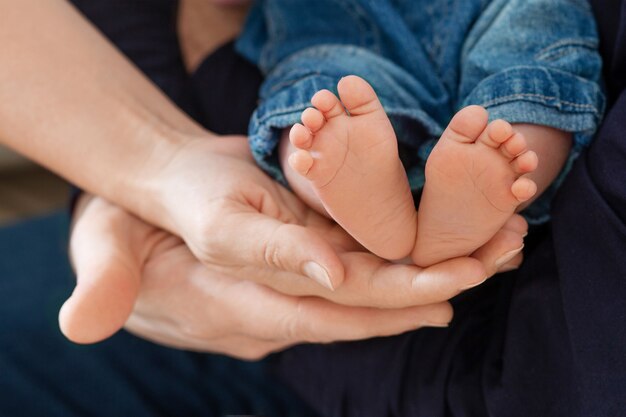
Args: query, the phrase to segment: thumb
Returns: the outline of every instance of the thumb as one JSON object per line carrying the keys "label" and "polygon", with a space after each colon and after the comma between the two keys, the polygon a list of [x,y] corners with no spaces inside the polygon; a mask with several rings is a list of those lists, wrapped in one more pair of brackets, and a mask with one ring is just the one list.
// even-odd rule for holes
{"label": "thumb", "polygon": [[[105,210],[97,202],[95,207],[88,207],[74,228],[70,248],[77,276],[77,285],[71,296],[63,305],[59,314],[59,322],[62,333],[72,342],[84,344],[93,343],[106,339],[122,328],[131,313],[139,291],[142,261],[132,246],[133,242],[128,226],[128,220],[135,221],[133,217],[111,205]],[[111,208],[120,211],[115,215],[111,215]]]}

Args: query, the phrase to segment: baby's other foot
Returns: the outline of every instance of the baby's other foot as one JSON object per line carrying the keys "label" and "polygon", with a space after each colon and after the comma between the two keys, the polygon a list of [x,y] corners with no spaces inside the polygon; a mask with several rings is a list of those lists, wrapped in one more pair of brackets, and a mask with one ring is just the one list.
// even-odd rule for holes
{"label": "baby's other foot", "polygon": [[289,164],[294,170],[309,180],[329,215],[357,240],[376,255],[389,259],[400,259],[409,254],[413,248],[416,233],[417,217],[406,175],[398,155],[396,138],[392,125],[372,87],[364,80],[356,76],[347,76],[338,83],[339,98],[326,89],[315,94],[311,101],[314,107],[303,111],[301,124],[294,125],[290,133],[290,141],[298,150],[289,157]]}
{"label": "baby's other foot", "polygon": [[417,242],[411,258],[419,265],[426,266],[451,258],[468,255],[491,239],[511,217],[519,205],[533,197],[537,189],[536,185],[532,180],[520,176],[535,170],[538,162],[536,154],[528,149],[525,138],[507,122],[498,120],[488,124],[488,115],[486,110],[478,106],[471,106],[463,109],[455,115],[430,155],[426,165],[426,180],[419,208]]}

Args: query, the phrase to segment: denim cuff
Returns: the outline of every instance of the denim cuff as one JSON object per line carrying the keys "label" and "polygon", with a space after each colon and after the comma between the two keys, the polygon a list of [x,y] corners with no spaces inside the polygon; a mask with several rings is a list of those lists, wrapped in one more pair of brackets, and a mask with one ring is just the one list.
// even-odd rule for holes
{"label": "denim cuff", "polygon": [[[261,101],[250,122],[249,137],[252,152],[259,165],[270,175],[283,184],[287,185],[279,164],[277,151],[281,130],[299,122],[302,111],[310,106],[310,98],[319,90],[326,89],[336,92],[336,83],[345,75],[354,74],[366,79],[375,89],[394,127],[399,143],[400,155],[407,172],[411,188],[415,191],[420,189],[424,182],[423,169],[427,156],[450,119],[449,97],[431,91],[408,73],[388,60],[359,47],[336,45],[324,45],[308,48],[288,58],[268,74],[260,93]],[[487,108],[492,119],[501,118],[513,123],[526,123],[549,126],[574,133],[575,143],[566,166],[557,180],[545,193],[523,213],[531,224],[547,222],[550,201],[575,159],[591,139],[600,122],[604,108],[604,96],[597,84],[565,72],[544,67],[518,66],[485,78],[465,99],[461,107],[471,104],[479,104]]]}
{"label": "denim cuff", "polygon": [[590,142],[601,121],[605,108],[605,97],[598,84],[567,72],[551,68],[527,66],[518,66],[495,74],[482,80],[463,102],[462,107],[472,104],[481,105],[489,111],[490,119],[504,119],[511,123],[525,123],[547,126],[573,133],[574,144],[564,168],[548,190],[529,207],[523,213],[530,224],[546,223],[549,219],[549,208],[551,200],[577,157]]}
{"label": "denim cuff", "polygon": [[504,119],[511,123],[526,123],[547,126],[574,133],[577,145],[584,146],[588,145],[593,134],[597,129],[604,113],[605,102],[604,95],[597,83],[560,70],[545,67],[519,66],[495,74],[482,80],[464,100],[461,108],[474,103],[487,108],[491,119]]}
{"label": "denim cuff", "polygon": [[[311,106],[310,99],[318,90],[327,89],[336,93],[337,82],[344,76],[354,74],[366,79],[377,93],[396,131],[399,142],[411,147],[419,147],[422,140],[437,137],[441,134],[441,124],[429,115],[438,114],[445,120],[446,111],[445,100],[421,103],[414,97],[424,97],[426,88],[405,71],[388,60],[359,47],[344,45],[324,45],[308,48],[288,58],[268,74],[260,92],[260,104],[250,120],[249,139],[252,152],[259,165],[275,179],[286,185],[285,179],[279,165],[277,150],[281,130],[299,122],[302,111]],[[416,159],[419,152],[415,151]],[[424,105],[428,106],[426,112]]]}

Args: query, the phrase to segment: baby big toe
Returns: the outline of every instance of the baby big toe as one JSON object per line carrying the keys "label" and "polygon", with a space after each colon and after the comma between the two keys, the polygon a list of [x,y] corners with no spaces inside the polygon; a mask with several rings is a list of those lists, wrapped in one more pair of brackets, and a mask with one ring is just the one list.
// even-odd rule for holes
{"label": "baby big toe", "polygon": [[488,115],[486,110],[479,106],[468,106],[459,111],[451,120],[442,137],[448,139],[463,143],[471,143],[475,142],[487,126],[488,120]]}
{"label": "baby big toe", "polygon": [[339,82],[337,88],[343,104],[350,114],[352,116],[364,115],[378,111],[384,111],[381,103],[377,95],[372,86],[363,79],[354,75],[343,77]]}

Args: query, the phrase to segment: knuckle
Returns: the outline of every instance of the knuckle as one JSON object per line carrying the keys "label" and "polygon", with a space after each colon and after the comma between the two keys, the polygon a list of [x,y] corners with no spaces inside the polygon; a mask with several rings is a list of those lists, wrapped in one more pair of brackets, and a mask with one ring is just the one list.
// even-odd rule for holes
{"label": "knuckle", "polygon": [[193,249],[196,255],[206,260],[210,260],[219,255],[229,237],[232,233],[232,229],[225,220],[226,215],[232,206],[230,199],[226,197],[219,197],[209,203],[208,208],[205,212],[199,213],[193,227],[192,234],[195,238],[193,242],[188,242],[189,246]]}
{"label": "knuckle", "polygon": [[298,299],[297,303],[291,313],[286,315],[281,319],[280,324],[282,339],[291,342],[297,342],[310,341],[306,330],[307,326],[302,326],[305,321],[303,318],[304,304],[302,299]]}
{"label": "knuckle", "polygon": [[377,293],[376,288],[375,277],[372,273],[372,275],[368,276],[366,280],[365,281],[366,285],[364,297],[366,302],[367,302],[367,305],[371,305],[376,299],[377,301]]}
{"label": "knuckle", "polygon": [[274,240],[270,239],[263,243],[262,249],[263,255],[263,259],[266,265],[270,267],[277,267],[279,263],[279,250]]}
{"label": "knuckle", "polygon": [[382,276],[383,266],[380,265],[370,271],[368,276],[364,277],[365,287],[363,295],[364,306],[365,305],[372,307],[378,307],[382,308],[387,307],[387,303],[386,303],[388,295],[386,291],[379,284],[379,276]]}
{"label": "knuckle", "polygon": [[282,333],[282,339],[292,341],[298,340],[301,332],[299,323],[298,319],[292,316],[287,316],[282,322],[281,326],[283,330]]}
{"label": "knuckle", "polygon": [[263,243],[262,247],[263,259],[266,265],[271,268],[275,268],[282,269],[283,265],[281,259],[281,246],[279,236],[281,229],[286,225],[279,225]]}

